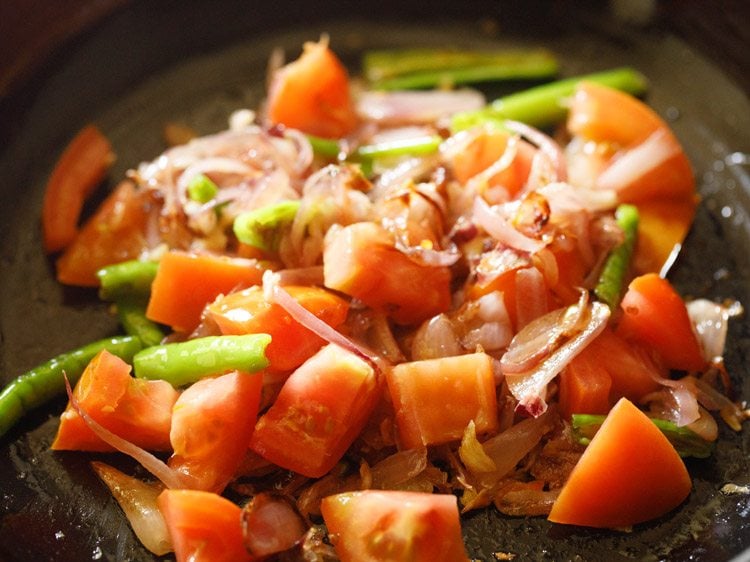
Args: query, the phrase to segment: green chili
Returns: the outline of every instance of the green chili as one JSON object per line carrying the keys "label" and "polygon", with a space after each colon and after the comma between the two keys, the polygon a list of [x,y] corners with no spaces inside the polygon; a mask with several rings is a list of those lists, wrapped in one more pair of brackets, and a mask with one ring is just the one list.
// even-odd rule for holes
{"label": "green chili", "polygon": [[236,217],[233,226],[235,234],[241,242],[266,251],[272,252],[277,250],[283,227],[290,224],[294,219],[296,213],[300,206],[300,200],[285,200],[243,213]]}
{"label": "green chili", "polygon": [[125,298],[147,298],[150,293],[152,283],[158,270],[158,262],[132,260],[100,268],[97,272],[100,284],[99,296],[104,300],[113,301]]}
{"label": "green chili", "polygon": [[199,203],[205,203],[213,199],[218,192],[218,186],[209,178],[203,174],[197,174],[190,181],[187,188],[187,194],[190,199]]}
{"label": "green chili", "polygon": [[144,305],[141,302],[125,299],[115,302],[118,318],[126,334],[134,336],[139,338],[145,347],[149,347],[157,345],[161,343],[165,336],[162,330],[157,324],[146,317]]}
{"label": "green chili", "polygon": [[[443,139],[437,135],[425,135],[419,137],[380,142],[366,145],[362,145],[346,158],[345,160],[366,162],[378,158],[425,155],[437,151]],[[341,151],[338,141],[308,135],[308,139],[315,153],[326,158],[336,158],[340,156]]]}
{"label": "green chili", "polygon": [[136,376],[140,378],[165,380],[176,387],[190,384],[204,377],[218,374],[234,369],[246,372],[254,372],[265,368],[269,363],[265,355],[265,350],[272,337],[266,333],[234,336],[212,336],[147,348],[136,354],[133,360]]}
{"label": "green chili", "polygon": [[492,81],[548,78],[557,72],[558,66],[556,59],[550,52],[542,49],[483,51],[450,50],[443,48],[433,49],[385,50],[368,51],[363,58],[363,68],[365,76],[374,88],[388,90],[426,88]]}
{"label": "green chili", "polygon": [[501,123],[508,119],[520,121],[536,127],[548,127],[563,120],[568,112],[564,101],[571,96],[581,81],[591,81],[636,95],[643,93],[647,86],[646,78],[634,69],[626,67],[565,79],[542,85],[497,99],[484,108],[475,111],[463,112],[454,115],[452,122],[453,132],[463,130],[488,121]]}
{"label": "green chili", "polygon": [[72,385],[76,383],[88,364],[100,351],[105,350],[129,362],[142,347],[141,340],[132,336],[120,336],[100,340],[66,353],[61,354],[18,377],[6,386],[0,393],[0,437],[4,434],[26,413],[65,393],[64,372]]}
{"label": "green chili", "polygon": [[[681,457],[707,458],[713,453],[713,443],[705,440],[687,427],[679,427],[674,423],[663,419],[649,418],[657,426],[673,445]],[[574,435],[580,444],[587,445],[596,433],[606,418],[606,415],[572,414],[572,423]]]}
{"label": "green chili", "polygon": [[612,250],[605,263],[594,291],[595,295],[609,306],[613,312],[619,304],[623,291],[623,286],[630,264],[636,241],[639,216],[638,209],[634,205],[622,204],[616,209],[615,216],[617,223],[623,231],[625,237],[622,243]]}

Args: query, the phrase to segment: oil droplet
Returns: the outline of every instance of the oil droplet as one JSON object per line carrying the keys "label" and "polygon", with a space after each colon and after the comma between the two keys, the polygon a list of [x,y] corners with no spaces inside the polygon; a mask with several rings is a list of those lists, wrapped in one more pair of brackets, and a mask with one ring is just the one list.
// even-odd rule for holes
{"label": "oil droplet", "polygon": [[723,206],[721,210],[721,214],[723,218],[729,218],[733,215],[733,211],[731,207],[727,206]]}
{"label": "oil droplet", "polygon": [[64,532],[61,531],[57,531],[54,536],[56,540],[60,540],[64,538],[65,538],[65,536]]}
{"label": "oil droplet", "polygon": [[92,559],[94,560],[98,560],[102,558],[103,554],[102,549],[98,546],[93,550],[92,555]]}

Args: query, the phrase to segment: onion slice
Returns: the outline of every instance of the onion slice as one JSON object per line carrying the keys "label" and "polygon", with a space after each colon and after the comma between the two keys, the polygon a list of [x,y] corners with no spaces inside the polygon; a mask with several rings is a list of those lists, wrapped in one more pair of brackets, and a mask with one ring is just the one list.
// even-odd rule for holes
{"label": "onion slice", "polygon": [[164,484],[168,489],[191,489],[196,487],[193,478],[172,469],[165,463],[149,452],[106,429],[89,415],[82,407],[73,393],[68,378],[64,375],[66,390],[71,405],[91,430],[103,441],[117,450],[129,456],[138,462],[149,472]]}
{"label": "onion slice", "polygon": [[290,502],[284,497],[276,494],[266,493],[257,494],[243,509],[241,517],[243,538],[246,550],[254,557],[263,558],[289,550],[301,542],[308,528],[307,523]]}
{"label": "onion slice", "polygon": [[599,302],[593,302],[587,306],[589,319],[587,323],[576,335],[560,346],[550,355],[536,367],[523,373],[504,373],[510,391],[519,402],[519,407],[523,408],[532,416],[537,417],[547,411],[547,406],[544,396],[547,384],[581,351],[604,329],[610,316],[609,306]]}
{"label": "onion slice", "polygon": [[101,462],[94,461],[90,464],[99,477],[106,485],[125,514],[134,532],[143,545],[151,552],[158,556],[164,555],[172,550],[171,539],[165,522],[157,503],[157,499],[163,488],[159,483],[147,483],[125,474],[111,466]]}
{"label": "onion slice", "polygon": [[492,210],[482,197],[476,197],[474,202],[473,211],[473,215],[474,221],[486,231],[491,237],[505,245],[512,248],[530,253],[534,253],[545,247],[547,243],[526,236],[513,227],[508,220]]}
{"label": "onion slice", "polygon": [[552,164],[555,171],[556,177],[552,181],[559,181],[563,182],[567,180],[567,168],[564,153],[559,144],[550,137],[541,131],[522,122],[511,120],[505,120],[504,125],[510,130],[521,135],[533,143],[548,157]]}

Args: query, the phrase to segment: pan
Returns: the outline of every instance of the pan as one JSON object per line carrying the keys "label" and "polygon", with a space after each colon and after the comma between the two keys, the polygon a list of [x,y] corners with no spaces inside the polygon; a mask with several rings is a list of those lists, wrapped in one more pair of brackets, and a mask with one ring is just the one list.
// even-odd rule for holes
{"label": "pan", "polygon": [[[691,28],[684,20],[670,29],[652,19],[654,3],[635,3],[451,2],[309,3],[281,0],[270,3],[189,1],[112,2],[77,2],[71,32],[48,31],[37,52],[26,42],[20,67],[7,65],[1,106],[0,185],[2,192],[0,218],[0,370],[2,383],[59,353],[117,332],[116,324],[92,291],[63,288],[54,281],[52,264],[41,252],[39,212],[45,179],[67,140],[87,122],[96,121],[112,141],[118,158],[105,191],[130,167],[163,151],[161,132],[165,122],[187,122],[202,135],[222,129],[231,110],[256,106],[262,97],[267,56],[277,46],[295,57],[302,43],[328,33],[334,50],[355,69],[362,51],[370,48],[451,45],[462,47],[544,46],[557,53],[565,76],[628,64],[641,70],[651,81],[647,101],[668,119],[694,166],[701,200],[695,224],[669,277],[685,295],[715,299],[735,298],[750,305],[750,177],[748,167],[750,116],[746,85],[741,85],[742,53],[718,63],[673,32]],[[625,533],[555,526],[540,518],[509,518],[491,510],[475,512],[461,520],[469,556],[488,561],[505,554],[517,560],[647,560],[651,561],[750,560],[750,493],[726,493],[725,485],[750,486],[750,429],[736,434],[722,425],[718,448],[710,459],[688,461],[695,483],[689,499],[674,512]],[[61,399],[31,414],[0,441],[0,561],[154,560],[138,542],[114,500],[88,467],[92,455],[48,451],[65,401]],[[726,360],[739,397],[750,398],[750,324],[746,316],[731,325]],[[95,455],[97,459],[137,472],[138,468],[116,455]],[[485,92],[490,98],[505,91],[495,85]]]}

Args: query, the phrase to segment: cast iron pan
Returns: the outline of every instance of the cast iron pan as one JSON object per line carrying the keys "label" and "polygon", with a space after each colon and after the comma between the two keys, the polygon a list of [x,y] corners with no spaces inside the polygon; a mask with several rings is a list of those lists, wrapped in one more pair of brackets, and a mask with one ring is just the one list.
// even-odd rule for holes
{"label": "cast iron pan", "polygon": [[[550,47],[560,58],[566,75],[627,64],[641,69],[652,83],[647,100],[670,121],[694,166],[702,199],[696,224],[670,277],[686,295],[719,299],[734,297],[750,307],[750,221],[750,177],[741,155],[749,152],[750,111],[746,94],[715,65],[677,37],[652,26],[638,28],[615,19],[594,5],[526,4],[487,2],[380,2],[367,13],[364,6],[274,0],[263,5],[233,0],[226,2],[127,2],[72,40],[37,68],[1,105],[4,142],[0,143],[1,215],[0,329],[3,342],[0,368],[3,383],[55,354],[116,332],[116,324],[92,291],[64,288],[55,283],[51,263],[43,256],[38,225],[43,183],[64,144],[85,122],[96,121],[110,138],[119,157],[107,189],[130,167],[162,151],[161,129],[168,120],[189,123],[203,134],[222,129],[231,109],[256,105],[262,94],[266,59],[272,48],[281,45],[294,58],[303,42],[330,33],[333,48],[355,68],[362,48],[427,45],[489,46],[534,44]],[[517,560],[750,560],[750,494],[722,494],[724,484],[750,485],[750,427],[738,435],[722,426],[719,444],[712,458],[688,463],[695,485],[688,501],[669,515],[624,533],[554,526],[539,518],[509,518],[487,509],[464,518],[464,532],[470,556],[489,561],[498,553],[515,554]],[[63,399],[34,414],[0,440],[0,561],[153,560],[136,540],[119,508],[89,468],[90,454],[49,452]],[[726,360],[740,397],[750,398],[750,324],[746,317],[732,323]],[[132,463],[111,454],[95,457],[133,470]]]}

